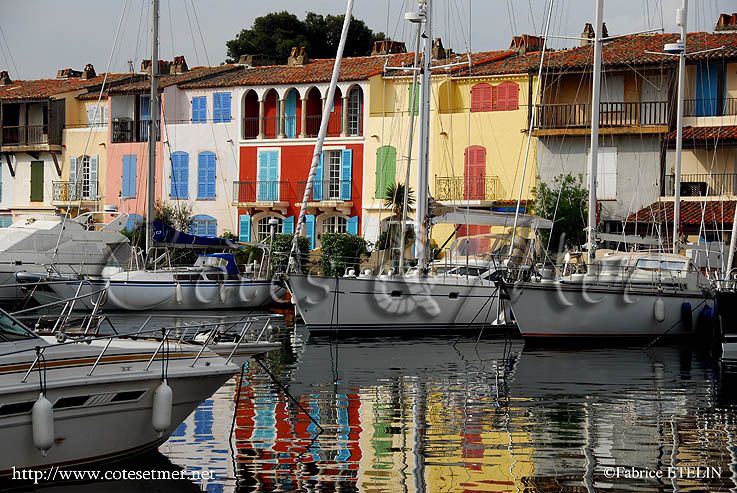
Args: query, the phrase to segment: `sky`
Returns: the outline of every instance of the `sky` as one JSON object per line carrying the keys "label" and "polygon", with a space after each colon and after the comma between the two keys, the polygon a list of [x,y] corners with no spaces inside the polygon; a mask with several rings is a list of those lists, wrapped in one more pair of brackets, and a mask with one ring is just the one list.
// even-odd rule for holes
{"label": "sky", "polygon": [[[109,68],[115,72],[127,71],[131,59],[137,71],[142,58],[150,58],[150,0],[0,0],[0,70],[9,70],[11,79],[53,78],[58,69],[70,67],[81,71],[86,63],[93,63],[99,74]],[[189,65],[218,65],[226,59],[226,41],[235,37],[241,29],[249,28],[256,17],[275,11],[288,10],[302,19],[307,10],[322,14],[345,13],[346,0],[161,0],[160,58],[172,59],[174,55],[184,54]],[[457,51],[506,49],[513,34],[541,34],[549,0],[434,0],[435,37],[440,36],[445,47]],[[610,34],[622,34],[662,28],[675,32],[675,11],[683,0],[605,0],[604,17]],[[402,13],[415,7],[413,0],[355,0],[354,16],[365,21],[372,30],[386,32],[391,38],[409,41],[409,30]],[[553,0],[550,34],[554,36],[577,36],[586,22],[592,22],[594,15],[594,0]],[[691,0],[689,11],[688,31],[711,31],[719,13],[737,11],[734,0]],[[571,45],[571,41],[550,37],[550,46],[556,49]]]}

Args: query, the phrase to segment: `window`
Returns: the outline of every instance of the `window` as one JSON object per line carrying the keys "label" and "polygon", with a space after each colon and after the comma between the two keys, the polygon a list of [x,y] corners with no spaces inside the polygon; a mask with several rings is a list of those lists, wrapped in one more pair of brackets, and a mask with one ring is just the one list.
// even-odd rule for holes
{"label": "window", "polygon": [[280,201],[279,178],[279,152],[275,150],[271,151],[259,151],[258,160],[257,201]]}
{"label": "window", "polygon": [[170,198],[184,199],[188,198],[188,186],[189,172],[188,174],[189,155],[185,152],[178,151],[171,154]]}
{"label": "window", "polygon": [[695,93],[696,101],[695,116],[715,116],[720,114],[719,101],[720,97],[719,85],[720,75],[722,80],[724,79],[723,67],[716,62],[706,62],[698,63],[696,73],[696,84]]}
{"label": "window", "polygon": [[256,226],[256,236],[255,241],[260,242],[266,240],[270,238],[270,231],[271,233],[269,222],[272,219],[276,219],[278,222],[275,230],[275,234],[279,234],[282,233],[283,221],[282,219],[276,216],[264,216],[257,221]]}
{"label": "window", "polygon": [[482,146],[475,145],[466,148],[464,155],[464,200],[485,200],[486,168],[486,149]]}
{"label": "window", "polygon": [[122,159],[122,177],[121,198],[132,198],[136,197],[137,157],[134,155],[124,155]]}
{"label": "window", "polygon": [[362,135],[362,89],[356,86],[351,89],[348,100],[348,134],[352,136],[357,136]]}
{"label": "window", "polygon": [[199,153],[198,158],[198,184],[197,199],[214,199],[216,195],[216,157],[214,153],[209,151]]}
{"label": "window", "polygon": [[217,236],[217,221],[214,217],[207,215],[195,215],[193,218],[193,222],[189,229],[189,233],[194,235],[201,236],[213,237]]}
{"label": "window", "polygon": [[[616,200],[617,184],[617,147],[601,147],[598,149],[597,172],[597,187],[596,194],[598,200]],[[590,159],[591,155],[590,149],[587,154],[587,158]]]}
{"label": "window", "polygon": [[316,173],[316,178],[313,188],[313,200],[317,201],[326,200],[351,200],[352,196],[352,149],[347,149],[335,150],[327,149],[321,154]]}
{"label": "window", "polygon": [[321,230],[321,234],[328,233],[347,233],[347,218],[340,216],[333,216],[326,218],[322,221]]}
{"label": "window", "polygon": [[394,184],[396,172],[396,148],[389,146],[383,146],[377,149],[376,160],[376,183],[375,198],[383,199],[385,195],[388,186]]}
{"label": "window", "polygon": [[139,108],[140,124],[138,128],[138,142],[144,142],[148,140],[149,122],[151,119],[151,114],[150,95],[141,95],[139,98]]}
{"label": "window", "polygon": [[44,199],[44,161],[31,161],[30,193],[30,201],[35,202],[42,202]]}
{"label": "window", "polygon": [[485,83],[474,84],[471,90],[471,112],[485,112],[492,111],[492,85]]}
{"label": "window", "polygon": [[70,158],[70,170],[69,181],[70,185],[69,200],[97,200],[98,180],[98,156],[82,156],[78,158],[74,157]]}
{"label": "window", "polygon": [[87,105],[87,120],[88,126],[92,127],[103,126],[107,126],[109,118],[108,115],[108,105],[101,101],[100,105],[95,104],[97,103]]}
{"label": "window", "polygon": [[128,219],[126,225],[126,230],[131,231],[135,230],[138,225],[138,224],[143,222],[143,216],[138,214],[133,213],[128,215]]}
{"label": "window", "polygon": [[519,85],[513,82],[505,82],[493,87],[493,98],[492,111],[507,111],[518,110],[519,106],[518,96],[519,94]]}
{"label": "window", "polygon": [[1,216],[0,217],[0,228],[6,228],[12,225],[12,216],[8,215],[3,215]]}
{"label": "window", "polygon": [[213,122],[218,123],[226,123],[231,121],[231,93],[227,92],[213,93]]}
{"label": "window", "polygon": [[0,341],[6,342],[7,341],[12,341],[38,338],[17,320],[6,314],[0,314]]}
{"label": "window", "polygon": [[207,119],[206,112],[206,98],[207,97],[203,96],[192,97],[191,116],[192,123],[205,123]]}

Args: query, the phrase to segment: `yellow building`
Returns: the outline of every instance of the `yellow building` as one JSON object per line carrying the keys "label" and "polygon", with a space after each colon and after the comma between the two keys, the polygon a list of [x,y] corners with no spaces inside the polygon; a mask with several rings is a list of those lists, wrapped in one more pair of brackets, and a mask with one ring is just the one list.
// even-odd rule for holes
{"label": "yellow building", "polygon": [[[432,76],[431,103],[429,185],[431,196],[442,204],[486,210],[514,207],[519,192],[526,146],[528,119],[528,100],[534,80],[528,74],[528,68],[537,56],[525,53],[524,49],[474,53],[471,58],[471,68],[467,65],[436,69]],[[370,79],[365,151],[364,195],[364,236],[370,241],[376,241],[391,221],[396,220],[383,204],[387,185],[406,182],[412,76],[406,71],[388,71]],[[529,147],[528,170],[522,191],[523,202],[529,199],[535,180],[536,145],[533,141]],[[433,228],[432,238],[441,245],[454,231],[454,225],[441,225]],[[409,179],[410,187],[415,190],[417,166],[417,130],[415,130]],[[460,226],[459,235],[488,232],[489,229]],[[467,56],[456,55],[436,63],[444,65],[467,61]],[[525,37],[525,43],[533,38]]]}

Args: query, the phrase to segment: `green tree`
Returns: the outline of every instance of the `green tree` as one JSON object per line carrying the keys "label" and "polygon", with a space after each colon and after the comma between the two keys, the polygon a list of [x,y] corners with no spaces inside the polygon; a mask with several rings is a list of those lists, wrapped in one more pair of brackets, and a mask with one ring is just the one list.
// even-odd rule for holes
{"label": "green tree", "polygon": [[[396,184],[392,183],[386,187],[384,198],[384,207],[391,209],[393,217],[394,216],[401,219],[403,215],[405,189],[405,185],[401,183]],[[409,187],[407,199],[408,209],[408,213],[414,212],[412,207],[415,203],[415,198],[413,189]]]}
{"label": "green tree", "polygon": [[[272,274],[283,273],[287,271],[289,256],[291,252],[293,236],[290,234],[276,234],[274,240],[271,251],[270,266]],[[303,235],[298,238],[298,248],[303,270],[305,272],[307,271],[306,266],[309,254],[309,239]]]}
{"label": "green tree", "polygon": [[360,272],[360,262],[369,256],[369,244],[363,237],[345,233],[326,233],[321,236],[322,264],[322,270],[324,275],[329,276],[342,276],[349,268],[353,268],[356,272]]}
{"label": "green tree", "polygon": [[[286,63],[292,47],[305,46],[311,58],[331,58],[335,56],[342,28],[343,15],[329,15],[325,16],[311,12],[307,13],[304,21],[300,20],[297,16],[286,11],[270,13],[255,19],[250,29],[244,29],[233,39],[226,42],[228,62],[235,62],[243,54],[262,55],[280,64]],[[363,21],[353,18],[349,27],[349,34],[344,53],[345,56],[358,56],[370,54],[374,41],[384,39],[384,33],[374,33]]]}
{"label": "green tree", "polygon": [[588,190],[584,187],[581,175],[575,176],[567,174],[557,176],[550,185],[543,182],[534,192],[536,196],[535,205],[535,213],[540,216],[553,221],[553,227],[550,231],[542,230],[541,235],[545,246],[554,251],[559,251],[565,248],[579,248],[586,240],[585,232],[587,211]]}
{"label": "green tree", "polygon": [[[179,203],[175,205],[156,201],[154,207],[154,218],[173,228],[183,232],[187,232],[194,222],[192,206],[185,203]],[[132,230],[125,229],[120,232],[129,238],[131,245],[144,248],[145,244],[145,235],[146,221],[145,217],[140,221],[136,222]]]}

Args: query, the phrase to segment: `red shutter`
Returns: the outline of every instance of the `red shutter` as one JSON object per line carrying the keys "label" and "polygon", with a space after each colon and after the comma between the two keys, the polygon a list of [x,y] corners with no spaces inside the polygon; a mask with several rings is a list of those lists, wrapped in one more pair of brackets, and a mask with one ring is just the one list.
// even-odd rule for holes
{"label": "red shutter", "polygon": [[492,111],[500,111],[501,109],[499,102],[500,92],[498,86],[493,86],[492,89]]}
{"label": "red shutter", "polygon": [[486,149],[482,146],[471,146],[465,149],[464,160],[464,200],[483,200],[485,196]]}
{"label": "red shutter", "polygon": [[471,90],[471,112],[483,112],[492,110],[492,87],[488,84],[484,83],[480,83],[473,86]]}

